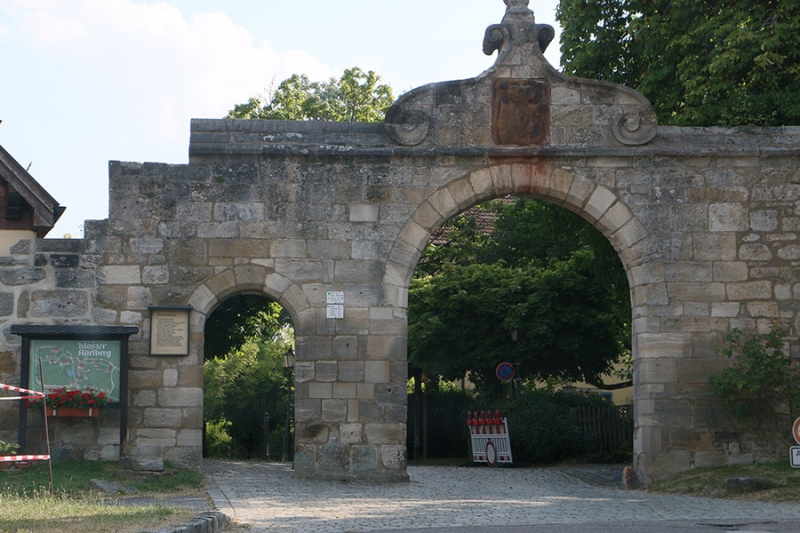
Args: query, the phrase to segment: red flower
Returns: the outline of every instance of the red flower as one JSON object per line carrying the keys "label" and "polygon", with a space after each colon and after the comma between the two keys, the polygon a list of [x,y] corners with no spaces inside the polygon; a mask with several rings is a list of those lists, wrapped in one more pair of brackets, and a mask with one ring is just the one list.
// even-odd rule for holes
{"label": "red flower", "polygon": [[[68,390],[65,386],[47,394],[45,400],[47,406],[55,408],[64,407],[72,407],[80,409],[85,409],[90,407],[100,407],[107,406],[109,402],[107,395],[103,392],[96,393],[92,388],[87,391],[73,390]],[[41,400],[36,399],[27,401],[28,407],[40,405]]]}

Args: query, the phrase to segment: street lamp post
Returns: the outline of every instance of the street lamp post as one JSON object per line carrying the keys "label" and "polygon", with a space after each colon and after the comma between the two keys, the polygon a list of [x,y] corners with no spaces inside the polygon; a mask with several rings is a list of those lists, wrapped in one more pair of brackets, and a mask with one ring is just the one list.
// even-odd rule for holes
{"label": "street lamp post", "polygon": [[291,376],[295,361],[295,353],[291,347],[284,353],[284,362],[287,378],[287,402],[286,419],[284,441],[282,462],[288,462],[289,458],[290,437],[291,407],[292,392],[291,383]]}

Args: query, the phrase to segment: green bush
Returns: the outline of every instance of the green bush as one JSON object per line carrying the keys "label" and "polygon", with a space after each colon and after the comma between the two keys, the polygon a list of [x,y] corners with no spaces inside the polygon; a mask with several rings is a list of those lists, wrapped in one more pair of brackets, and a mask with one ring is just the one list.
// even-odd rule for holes
{"label": "green bush", "polygon": [[581,457],[596,451],[596,440],[594,435],[587,435],[581,432],[571,408],[594,406],[608,406],[607,402],[598,396],[547,391],[534,389],[525,391],[520,398],[509,400],[500,414],[508,418],[512,451],[515,461],[523,461],[533,463],[553,463],[572,458]]}
{"label": "green bush", "polygon": [[214,457],[223,452],[223,456],[239,459],[263,459],[264,412],[270,413],[270,434],[278,432],[278,426],[284,423],[286,410],[286,374],[283,365],[283,354],[287,348],[286,344],[278,342],[260,342],[250,339],[240,349],[226,356],[206,360],[204,364],[204,414],[207,421],[206,450],[209,456]]}
{"label": "green bush", "polygon": [[[501,415],[508,419],[514,462],[551,463],[577,458],[585,459],[618,457],[619,453],[599,452],[597,436],[580,430],[574,409],[584,407],[606,407],[610,404],[598,396],[531,389],[525,390],[521,397],[516,399],[494,400],[491,404],[467,391],[443,388],[436,390],[426,390],[424,400],[427,413],[427,458],[471,458],[471,446],[467,420],[469,412],[499,410]],[[414,417],[416,397],[410,394],[408,402],[408,450],[412,459],[421,459],[413,456],[413,438],[416,425],[422,423]],[[627,457],[631,450],[620,450],[621,455]]]}
{"label": "green bush", "polygon": [[205,444],[207,456],[218,458],[226,458],[232,456],[232,439],[228,431],[232,423],[224,418],[220,420],[206,422]]}
{"label": "green bush", "polygon": [[726,342],[719,351],[731,361],[731,366],[710,377],[709,384],[715,395],[722,399],[735,421],[755,429],[770,424],[774,427],[790,423],[800,411],[800,362],[792,358],[786,346],[786,333],[780,326],[773,324],[768,334],[746,336],[741,330],[733,329],[726,337]]}

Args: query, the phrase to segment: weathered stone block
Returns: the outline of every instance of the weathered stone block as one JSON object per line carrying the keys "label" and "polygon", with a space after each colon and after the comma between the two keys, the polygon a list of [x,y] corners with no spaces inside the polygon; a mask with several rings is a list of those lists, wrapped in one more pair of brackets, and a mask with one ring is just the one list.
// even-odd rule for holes
{"label": "weathered stone block", "polygon": [[0,292],[0,317],[9,316],[13,314],[14,310],[14,302],[15,298],[13,293]]}
{"label": "weathered stone block", "polygon": [[353,472],[367,472],[374,476],[378,468],[377,449],[375,446],[367,445],[357,445],[352,447],[352,454],[353,458],[352,465]]}
{"label": "weathered stone block", "polygon": [[362,442],[363,425],[359,423],[346,423],[339,425],[339,439],[341,443],[349,445],[354,444],[358,444]]}
{"label": "weathered stone block", "polygon": [[88,311],[89,302],[87,293],[81,291],[64,289],[48,291],[46,290],[38,291],[34,291],[31,296],[31,308],[30,313],[32,317],[46,317],[50,318],[59,317],[69,318],[85,316]]}
{"label": "weathered stone block", "polygon": [[737,259],[736,244],[736,233],[699,233],[694,236],[693,249],[693,253],[694,259],[702,261],[710,260],[713,261],[732,261]]}
{"label": "weathered stone block", "polygon": [[176,442],[177,431],[173,429],[161,428],[162,429],[150,428],[141,428],[136,431],[136,442],[137,446],[149,447],[168,446],[175,446]]}
{"label": "weathered stone block", "polygon": [[772,284],[768,281],[757,281],[746,283],[731,283],[726,286],[727,295],[730,300],[740,301],[741,300],[767,300],[773,297],[772,288]]}
{"label": "weathered stone block", "polygon": [[158,393],[158,397],[159,405],[163,407],[198,407],[202,406],[203,394],[202,388],[195,388],[181,387],[179,388],[162,388]]}
{"label": "weathered stone block", "polygon": [[299,361],[295,363],[294,376],[296,382],[301,383],[307,382],[315,379],[315,363],[311,361]]}
{"label": "weathered stone block", "polygon": [[768,246],[764,244],[754,243],[756,244],[748,244],[742,245],[739,249],[738,256],[741,261],[767,261],[771,260],[773,256],[772,252]]}
{"label": "weathered stone block", "polygon": [[156,428],[172,428],[179,427],[180,425],[182,415],[179,409],[146,408],[144,412],[144,423],[147,427]]}
{"label": "weathered stone block", "polygon": [[383,383],[390,383],[390,365],[389,361],[366,361],[364,364],[364,379],[366,383],[372,383],[376,384]]}
{"label": "weathered stone block", "polygon": [[381,460],[384,468],[395,470],[402,469],[403,471],[406,467],[406,453],[405,446],[393,445],[385,445],[380,446]]}
{"label": "weathered stone block", "polygon": [[162,375],[160,371],[156,370],[148,370],[144,371],[140,370],[129,370],[128,377],[130,389],[154,389],[159,388],[162,384]]}
{"label": "weathered stone block", "polygon": [[333,393],[332,391],[333,398],[351,399],[357,397],[357,388],[355,383],[334,383],[333,386]]}
{"label": "weathered stone block", "polygon": [[347,410],[347,402],[342,399],[322,399],[322,418],[323,422],[343,422],[346,420]]}
{"label": "weathered stone block", "polygon": [[330,443],[320,446],[319,457],[319,466],[320,470],[340,474],[336,477],[343,477],[345,473],[349,471],[351,467],[350,452],[350,447],[346,445],[335,443]]}
{"label": "weathered stone block", "polygon": [[43,269],[35,268],[4,268],[0,270],[0,283],[10,286],[31,285],[36,283],[46,278],[46,273]]}
{"label": "weathered stone block", "polygon": [[178,432],[177,441],[177,446],[183,446],[202,447],[202,438],[203,434],[202,430],[183,429]]}
{"label": "weathered stone block", "polygon": [[309,388],[308,397],[312,399],[328,399],[332,398],[332,383],[322,383],[312,382],[308,384]]}
{"label": "weathered stone block", "polygon": [[125,266],[121,265],[119,266],[106,266],[98,268],[98,281],[103,284],[108,285],[136,285],[141,284],[141,273],[138,265]]}
{"label": "weathered stone block", "polygon": [[295,402],[295,419],[299,422],[308,422],[312,420],[318,420],[321,416],[321,402],[317,399],[304,399],[298,398]]}
{"label": "weathered stone block", "polygon": [[400,442],[405,442],[406,432],[406,428],[405,424],[387,424],[373,423],[364,425],[367,442],[371,444],[396,444]]}
{"label": "weathered stone block", "polygon": [[725,480],[724,487],[727,492],[734,494],[742,494],[755,492],[772,489],[774,484],[769,479],[756,477],[739,477],[737,478],[729,478]]}
{"label": "weathered stone block", "polygon": [[356,204],[349,204],[349,220],[352,222],[378,222],[378,215],[379,211],[377,206],[373,204]]}
{"label": "weathered stone block", "polygon": [[315,380],[322,382],[332,382],[337,380],[338,368],[338,363],[331,361],[320,361],[316,363],[315,374]]}
{"label": "weathered stone block", "polygon": [[745,231],[749,229],[749,212],[745,205],[732,203],[718,204],[711,203],[708,208],[709,216],[709,231],[716,232]]}
{"label": "weathered stone block", "polygon": [[723,282],[736,282],[747,281],[749,269],[746,262],[719,262],[713,264],[713,277],[714,281]]}
{"label": "weathered stone block", "polygon": [[174,387],[178,385],[178,373],[177,369],[166,369],[163,371],[162,382],[163,387]]}
{"label": "weathered stone block", "polygon": [[338,366],[339,368],[339,375],[338,379],[342,382],[360,382],[364,381],[365,371],[365,366],[363,361],[341,361]]}

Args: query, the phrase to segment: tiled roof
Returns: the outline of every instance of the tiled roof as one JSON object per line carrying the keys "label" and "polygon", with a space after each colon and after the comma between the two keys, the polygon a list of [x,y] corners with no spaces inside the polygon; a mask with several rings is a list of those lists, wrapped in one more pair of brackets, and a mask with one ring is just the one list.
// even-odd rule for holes
{"label": "tiled roof", "polygon": [[[16,206],[13,213],[4,206],[0,228],[27,229],[35,231],[38,237],[43,238],[52,228],[65,210],[4,148],[0,145],[0,186],[4,191],[3,197],[7,200],[14,197],[13,203],[21,199],[20,206]],[[28,211],[30,220],[25,228],[18,228],[18,225],[8,224],[2,224],[7,220],[12,220],[17,211],[17,207],[22,211]],[[19,197],[12,196],[15,192]]]}

